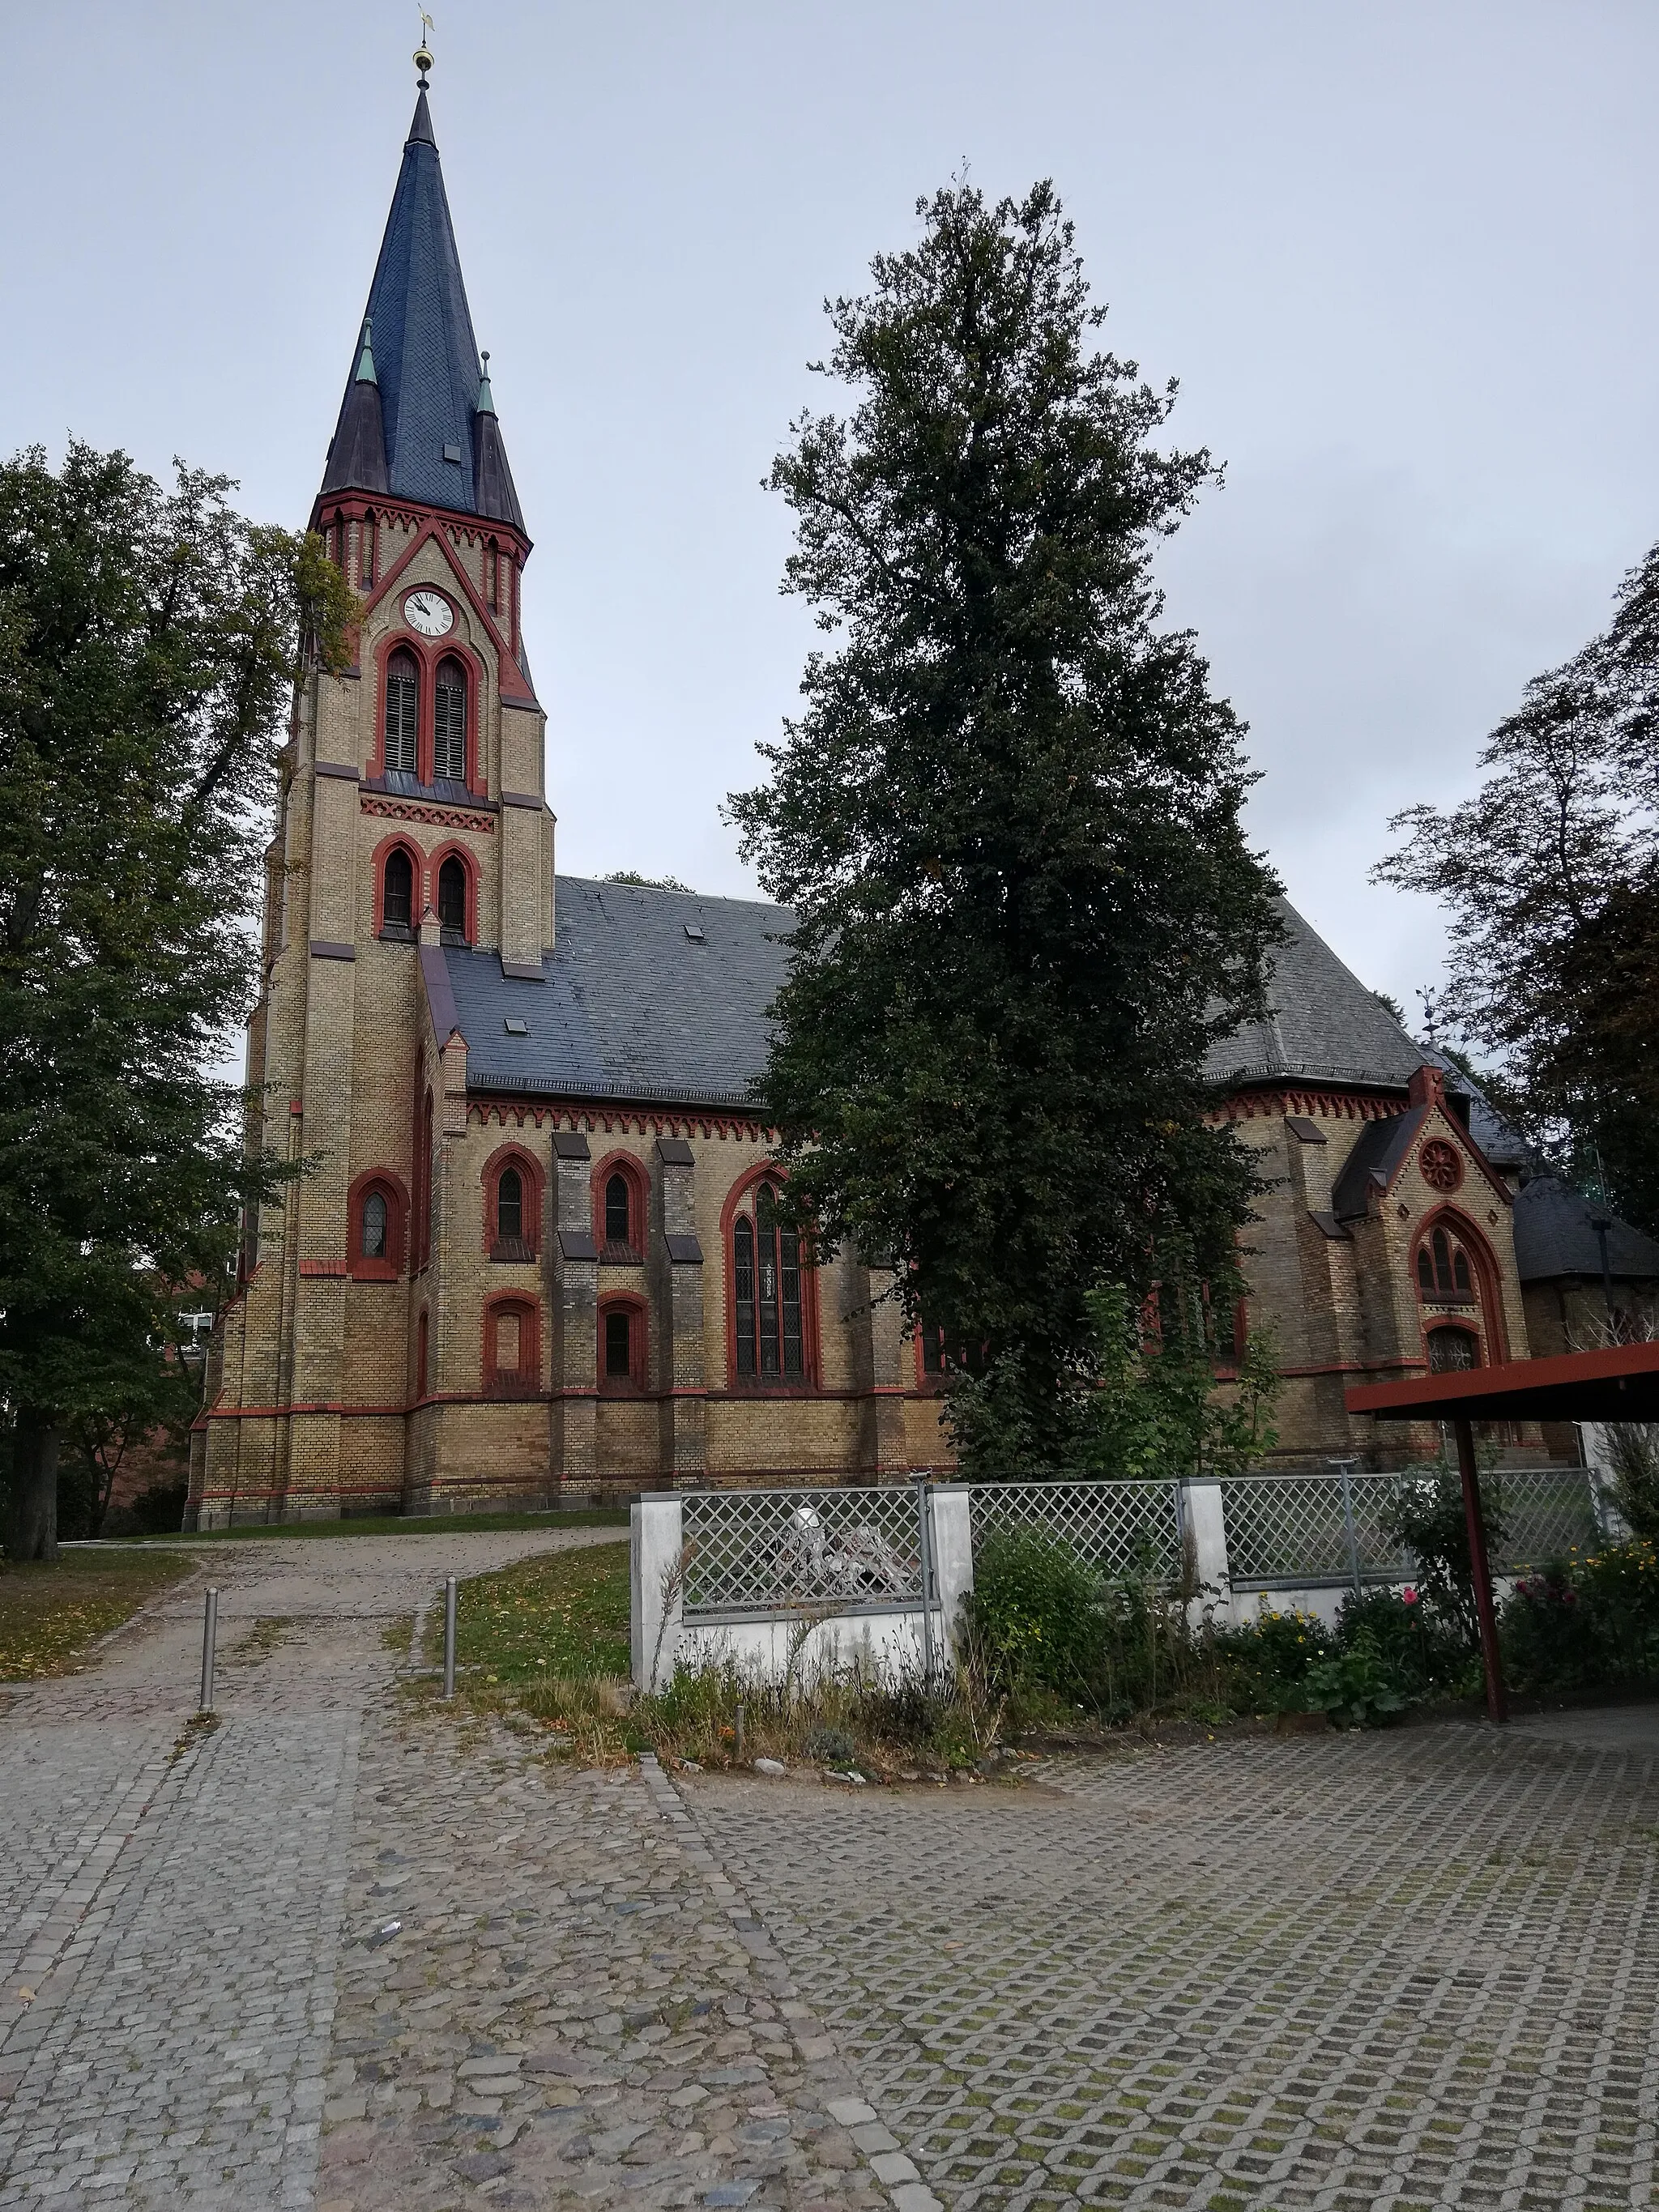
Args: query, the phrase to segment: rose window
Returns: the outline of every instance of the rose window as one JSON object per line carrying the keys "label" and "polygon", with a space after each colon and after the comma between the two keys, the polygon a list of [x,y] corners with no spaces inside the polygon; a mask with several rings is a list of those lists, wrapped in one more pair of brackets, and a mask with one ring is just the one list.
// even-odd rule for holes
{"label": "rose window", "polygon": [[1463,1174],[1462,1162],[1455,1146],[1444,1139],[1433,1139],[1423,1146],[1419,1158],[1419,1168],[1425,1182],[1436,1192],[1449,1193],[1459,1188]]}

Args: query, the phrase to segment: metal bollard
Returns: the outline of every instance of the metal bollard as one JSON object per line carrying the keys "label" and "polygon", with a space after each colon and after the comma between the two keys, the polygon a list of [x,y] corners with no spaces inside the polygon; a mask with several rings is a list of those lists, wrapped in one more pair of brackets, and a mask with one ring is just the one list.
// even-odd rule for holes
{"label": "metal bollard", "polygon": [[205,1593],[199,1711],[205,1715],[213,1711],[215,1689],[215,1665],[218,1591],[216,1587],[210,1587]]}
{"label": "metal bollard", "polygon": [[745,1716],[744,1705],[740,1703],[736,1705],[734,1712],[734,1757],[737,1763],[743,1763],[745,1757]]}
{"label": "metal bollard", "polygon": [[453,1698],[455,1680],[458,1583],[455,1576],[446,1577],[445,1591],[444,1655],[443,1664],[443,1697],[447,1699]]}

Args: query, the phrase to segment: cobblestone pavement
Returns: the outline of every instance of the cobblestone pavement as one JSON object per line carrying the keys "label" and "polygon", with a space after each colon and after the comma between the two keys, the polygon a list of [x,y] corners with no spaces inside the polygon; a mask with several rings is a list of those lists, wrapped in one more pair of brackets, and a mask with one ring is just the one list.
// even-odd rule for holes
{"label": "cobblestone pavement", "polygon": [[[381,1632],[429,1601],[444,1571],[474,1572],[551,1545],[603,1540],[612,1532],[540,1531],[434,1537],[246,1541],[201,1548],[202,1571],[116,1636],[88,1674],[13,1689],[0,1702],[0,2206],[309,2203],[317,2156],[337,1931],[347,1870],[362,1718],[382,1702],[397,1662]],[[198,1681],[201,1588],[210,1577],[221,1588],[218,1727],[191,1726]]]}
{"label": "cobblestone pavement", "polygon": [[538,1738],[463,1723],[400,1692],[382,1630],[429,1601],[443,1572],[474,1573],[558,1540],[539,1533],[216,1547],[222,1623],[218,1727],[192,1726],[200,1584],[173,1594],[109,1646],[95,1672],[11,1696],[0,1739],[0,2208],[307,2206],[339,2212],[461,2212],[481,2206],[874,2212],[1091,2203],[1195,2208],[1653,2206],[1659,1964],[1647,1927],[1659,1826],[1659,1757],[1640,1730],[1572,1742],[1450,1727],[1375,1736],[1249,1740],[1043,1767],[1032,1787],[858,1792],[787,1782],[567,1771]]}
{"label": "cobblestone pavement", "polygon": [[1632,2207],[1654,2204],[1659,1958],[1651,1922],[1659,1771],[1654,1757],[1441,1726],[1380,1735],[1243,1739],[1106,1761],[1056,1760],[1037,1790],[839,1793],[778,1783],[683,1783],[698,1824],[773,1936],[802,1996],[814,2005],[925,2182],[955,2208],[1099,2204],[1176,2208]]}
{"label": "cobblestone pavement", "polygon": [[327,2098],[319,2202],[323,2212],[413,2212],[463,2205],[781,2206],[793,2212],[863,2212],[895,2198],[899,2212],[939,2211],[790,1984],[786,1968],[741,1897],[716,1870],[669,1787],[656,1772],[551,1774],[530,1748],[498,1734],[468,1746],[442,1723],[417,1717],[366,1731]]}

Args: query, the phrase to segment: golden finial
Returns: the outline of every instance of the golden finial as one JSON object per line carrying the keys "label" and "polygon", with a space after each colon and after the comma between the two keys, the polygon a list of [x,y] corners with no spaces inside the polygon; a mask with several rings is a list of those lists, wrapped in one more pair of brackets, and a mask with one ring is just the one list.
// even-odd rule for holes
{"label": "golden finial", "polygon": [[431,16],[423,9],[421,12],[422,40],[412,58],[418,72],[417,83],[420,89],[428,89],[428,73],[434,65],[434,58],[429,49],[429,40],[434,27]]}

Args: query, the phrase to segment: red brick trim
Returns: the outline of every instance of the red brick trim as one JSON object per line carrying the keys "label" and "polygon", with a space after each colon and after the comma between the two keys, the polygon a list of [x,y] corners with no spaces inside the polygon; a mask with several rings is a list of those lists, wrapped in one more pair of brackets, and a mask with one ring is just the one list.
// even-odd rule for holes
{"label": "red brick trim", "polygon": [[763,1181],[787,1182],[786,1171],[772,1162],[762,1161],[746,1169],[732,1186],[720,1212],[720,1224],[726,1322],[727,1381],[733,1395],[763,1397],[821,1394],[817,1270],[808,1256],[807,1240],[803,1235],[801,1256],[802,1376],[791,1380],[739,1380],[736,1364],[736,1315],[732,1225],[747,1194]]}
{"label": "red brick trim", "polygon": [[[375,1167],[356,1177],[348,1192],[348,1269],[354,1280],[384,1281],[398,1279],[403,1271],[405,1248],[408,1196],[402,1181],[388,1170]],[[386,1257],[383,1260],[371,1260],[361,1254],[364,1202],[372,1189],[379,1189],[387,1200]]]}
{"label": "red brick trim", "polygon": [[385,873],[386,862],[393,850],[402,849],[410,860],[412,872],[410,942],[416,939],[423,903],[425,859],[421,848],[410,836],[394,831],[381,839],[374,850],[371,861],[374,884],[374,934],[379,939],[385,932]]}
{"label": "red brick trim", "polygon": [[[648,1310],[645,1298],[633,1292],[607,1292],[599,1300],[597,1328],[597,1393],[602,1398],[637,1397],[646,1390],[648,1374]],[[629,1370],[626,1378],[612,1377],[606,1371],[607,1317],[613,1312],[626,1312],[629,1318]]]}
{"label": "red brick trim", "polygon": [[606,1252],[605,1188],[612,1175],[621,1174],[628,1186],[629,1216],[627,1250],[631,1260],[640,1261],[645,1253],[648,1176],[635,1155],[623,1149],[614,1149],[598,1160],[592,1170],[590,1183],[593,1240],[602,1260],[612,1256]]}
{"label": "red brick trim", "polygon": [[453,857],[459,860],[465,877],[465,940],[469,948],[477,944],[477,918],[478,872],[477,860],[465,846],[453,840],[435,848],[426,863],[428,882],[427,898],[432,910],[437,912],[439,878],[443,864]]}
{"label": "red brick trim", "polygon": [[485,1162],[481,1175],[483,1196],[482,1218],[483,1249],[486,1257],[491,1256],[497,1240],[496,1212],[501,1174],[509,1166],[518,1169],[523,1183],[523,1240],[532,1261],[540,1255],[545,1175],[538,1159],[523,1146],[510,1142],[497,1148]]}
{"label": "red brick trim", "polygon": [[[1450,1203],[1436,1206],[1418,1225],[1410,1252],[1411,1288],[1419,1309],[1425,1366],[1430,1365],[1428,1336],[1432,1328],[1462,1327],[1478,1338],[1486,1365],[1502,1364],[1510,1358],[1502,1294],[1502,1279],[1488,1238],[1461,1206]],[[1470,1322],[1454,1312],[1430,1317],[1422,1313],[1424,1301],[1417,1274],[1417,1255],[1437,1225],[1447,1227],[1468,1249],[1477,1279],[1478,1302]]]}
{"label": "red brick trim", "polygon": [[[533,1399],[540,1395],[540,1308],[538,1301],[521,1291],[495,1295],[485,1301],[483,1316],[483,1384],[487,1398]],[[515,1370],[505,1373],[496,1367],[497,1320],[508,1313],[517,1314],[520,1327],[519,1362]]]}

